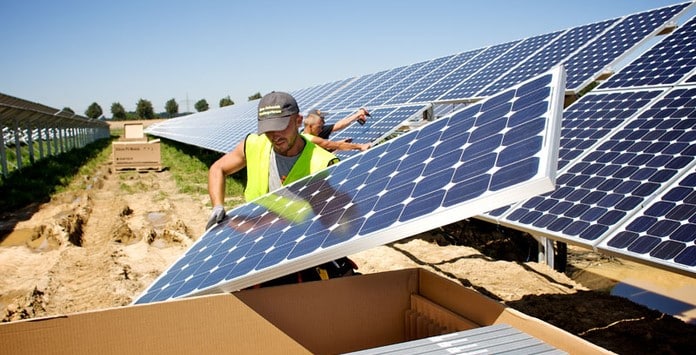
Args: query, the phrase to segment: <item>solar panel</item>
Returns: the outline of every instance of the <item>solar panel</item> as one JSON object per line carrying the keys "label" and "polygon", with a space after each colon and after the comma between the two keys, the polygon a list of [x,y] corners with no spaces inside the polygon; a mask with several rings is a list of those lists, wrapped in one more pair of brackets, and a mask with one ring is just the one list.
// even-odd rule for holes
{"label": "solar panel", "polygon": [[642,44],[650,34],[660,30],[662,26],[692,3],[684,3],[676,5],[639,13],[626,17],[566,62],[568,76],[567,83],[567,90],[577,92],[594,80],[594,76],[622,58],[623,54],[632,47]]}
{"label": "solar panel", "polygon": [[[375,246],[387,243],[477,214],[552,189],[564,87],[564,71],[559,67],[536,78],[384,143],[315,174],[229,211],[225,221],[209,230],[177,261],[158,278],[134,303],[146,303],[202,294],[238,290]],[[546,101],[547,111],[530,115],[525,108]]]}
{"label": "solar panel", "polygon": [[406,68],[387,80],[385,80],[379,85],[371,90],[367,91],[363,95],[356,98],[351,102],[345,103],[345,108],[358,108],[363,106],[367,103],[393,86],[403,81],[428,63],[427,61],[407,66]]}
{"label": "solar panel", "polygon": [[335,100],[333,106],[327,106],[327,109],[341,109],[351,107],[350,104],[354,102],[358,98],[363,96],[367,92],[371,91],[371,90],[394,77],[398,77],[401,72],[405,70],[408,66],[403,66],[385,72],[384,74],[376,77],[371,81],[364,84],[359,87],[354,88],[346,95],[344,95],[342,100]]}
{"label": "solar panel", "polygon": [[483,50],[481,49],[477,49],[466,52],[459,53],[434,70],[423,76],[417,80],[411,85],[384,103],[386,104],[399,104],[411,101],[412,99],[449,73],[466,63]]}
{"label": "solar panel", "polygon": [[640,213],[630,218],[613,236],[606,238],[597,246],[600,251],[634,258],[650,264],[676,269],[696,274],[696,246],[693,242],[696,238],[696,180],[696,173],[692,167],[687,175],[672,185],[650,203],[646,205]]}
{"label": "solar panel", "polygon": [[328,83],[316,86],[307,91],[302,93],[298,96],[295,96],[295,92],[291,93],[297,102],[299,107],[304,108],[311,108],[316,106],[320,102],[326,98],[340,91],[344,87],[356,78],[351,77],[346,79]]}
{"label": "solar panel", "polygon": [[215,151],[225,153],[232,150],[236,144],[248,134],[256,131],[257,100],[210,110],[171,119],[148,127],[145,131],[146,133]]}
{"label": "solar panel", "polygon": [[[430,102],[435,100],[445,92],[450,90],[455,86],[464,81],[473,73],[479,70],[493,61],[519,42],[520,41],[514,41],[490,47],[485,49],[463,65],[453,70],[431,86],[409,101],[412,102]],[[461,97],[460,99],[464,99],[467,97]]]}
{"label": "solar panel", "polygon": [[551,33],[532,37],[523,40],[509,51],[486,66],[485,70],[478,72],[449,91],[439,98],[440,101],[447,101],[466,97],[473,98],[477,92],[500,76],[504,74],[551,41],[563,33],[559,31]]}
{"label": "solar panel", "polygon": [[429,73],[447,61],[451,59],[454,55],[447,56],[436,58],[428,62],[413,73],[402,80],[368,102],[365,105],[369,107],[374,106],[380,106],[382,105],[393,97],[413,84],[413,83]]}
{"label": "solar panel", "polygon": [[568,164],[584,154],[593,150],[593,146],[608,136],[615,129],[625,123],[627,119],[646,107],[651,101],[664,92],[664,89],[655,89],[651,90],[638,90],[604,93],[591,93],[584,96],[565,110],[559,150],[559,157],[558,168],[561,172]]}
{"label": "solar panel", "polygon": [[581,245],[592,245],[608,235],[624,220],[640,210],[645,203],[671,181],[676,178],[693,162],[696,155],[696,99],[696,89],[676,88],[668,91],[638,115],[626,119],[626,124],[616,129],[609,138],[605,140],[558,176],[556,190],[544,196],[535,197],[517,206],[501,219],[501,223],[508,224],[531,231],[536,235],[543,235]]}
{"label": "solar panel", "polygon": [[348,84],[337,93],[315,104],[327,110],[335,109],[338,104],[355,93],[370,85],[373,81],[377,80],[388,72],[387,70],[375,73],[364,75],[353,81]]}
{"label": "solar panel", "polygon": [[495,93],[504,88],[531,77],[549,69],[551,67],[560,63],[570,55],[602,33],[610,26],[618,20],[614,19],[577,27],[567,30],[564,34],[522,63],[517,67],[476,94],[476,96],[487,96]]}
{"label": "solar panel", "polygon": [[675,84],[696,67],[696,60],[694,54],[696,50],[696,17],[694,17],[666,38],[658,43],[647,52],[635,60],[616,74],[608,81],[598,86],[596,90],[605,89],[640,87],[646,87]]}
{"label": "solar panel", "polygon": [[345,355],[370,355],[377,354],[400,355],[421,354],[442,355],[463,353],[468,354],[531,354],[562,355],[567,353],[551,346],[538,339],[516,329],[506,324],[496,324],[455,332],[394,344],[349,353]]}

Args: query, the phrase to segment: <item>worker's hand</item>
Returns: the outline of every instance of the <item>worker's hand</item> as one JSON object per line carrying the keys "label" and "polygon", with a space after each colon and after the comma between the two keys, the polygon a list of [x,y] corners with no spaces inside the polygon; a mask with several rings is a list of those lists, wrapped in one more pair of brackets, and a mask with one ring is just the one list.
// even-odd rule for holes
{"label": "worker's hand", "polygon": [[206,226],[206,230],[210,229],[213,226],[223,220],[226,214],[226,212],[223,205],[216,205],[213,209],[210,217],[208,221]]}
{"label": "worker's hand", "polygon": [[364,125],[366,122],[366,117],[369,117],[370,115],[366,108],[360,108],[357,112],[355,116],[356,117],[355,119],[360,125]]}

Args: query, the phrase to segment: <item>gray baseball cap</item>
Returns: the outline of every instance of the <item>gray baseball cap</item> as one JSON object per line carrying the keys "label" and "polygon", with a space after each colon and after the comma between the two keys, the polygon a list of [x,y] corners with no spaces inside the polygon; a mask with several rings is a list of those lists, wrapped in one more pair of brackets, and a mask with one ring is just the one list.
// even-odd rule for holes
{"label": "gray baseball cap", "polygon": [[299,113],[299,109],[296,100],[290,94],[283,92],[276,92],[274,91],[261,98],[258,107],[258,133],[261,134],[270,131],[277,131],[284,130],[288,125],[291,116]]}

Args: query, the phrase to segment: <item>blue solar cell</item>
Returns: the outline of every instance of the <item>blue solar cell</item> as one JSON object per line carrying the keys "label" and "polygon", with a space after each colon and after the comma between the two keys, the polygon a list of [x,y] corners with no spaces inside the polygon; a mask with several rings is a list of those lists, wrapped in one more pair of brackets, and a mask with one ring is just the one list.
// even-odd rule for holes
{"label": "blue solar cell", "polygon": [[316,107],[317,104],[326,98],[337,94],[347,84],[356,79],[353,77],[352,77],[341,80],[335,81],[309,88],[303,91],[296,96],[295,97],[295,92],[292,92],[293,97],[295,98],[300,108],[311,108]]}
{"label": "blue solar cell", "polygon": [[485,67],[485,69],[473,75],[440,97],[439,100],[451,100],[465,98],[473,98],[478,91],[495,80],[509,70],[517,65],[539,49],[562,34],[560,31],[528,38],[523,40],[503,55],[499,57]]}
{"label": "blue solar cell", "polygon": [[[559,68],[513,90],[548,103],[547,128],[540,131],[536,122],[529,123],[528,138],[507,138],[507,125],[511,112],[500,112],[498,117],[489,117],[484,121],[477,119],[497,107],[477,104],[396,138],[367,151],[228,212],[228,219],[202,236],[189,251],[152,284],[136,303],[159,301],[192,295],[227,291],[246,287],[327,261],[358,248],[367,248],[403,238],[475,214],[477,204],[488,206],[511,203],[515,198],[508,195],[531,196],[534,190],[543,192],[553,188],[548,175],[554,137],[562,103],[563,74]],[[500,129],[487,132],[493,139],[477,134],[461,145],[453,145],[446,149],[440,148],[446,143],[440,139],[446,131],[450,140],[452,131],[469,128],[471,132],[481,131],[480,125],[493,125]],[[493,166],[463,180],[457,181],[457,169],[471,162],[475,156],[484,157],[485,152],[492,157]],[[553,86],[555,95],[544,97],[533,95],[539,87]],[[520,97],[512,95],[509,101],[515,101]],[[542,144],[537,144],[535,137],[542,138]],[[513,148],[500,144],[509,141]],[[528,124],[519,119],[519,127]],[[508,101],[499,103],[512,108]],[[527,154],[518,153],[527,148]]]}
{"label": "blue solar cell", "polygon": [[366,92],[361,92],[361,95],[349,102],[346,99],[345,108],[357,108],[365,106],[378,96],[386,92],[408,78],[428,63],[427,61],[410,65],[388,79],[382,81],[377,86]]}
{"label": "blue solar cell", "polygon": [[[638,112],[639,109],[647,105],[660,94],[664,92],[663,90],[651,90],[649,91],[639,91],[616,93],[591,93],[583,96],[582,100],[577,101],[565,110],[559,152],[559,160],[558,167],[561,171],[570,163],[586,152],[590,147],[606,137],[619,125],[624,123],[628,117]],[[625,103],[639,103],[629,107]]]}
{"label": "blue solar cell", "polygon": [[[543,197],[544,201],[535,200],[535,205],[521,204],[500,221],[505,224],[581,244],[592,244],[606,237],[606,233],[642,207],[665,183],[675,178],[680,170],[693,163],[696,156],[696,139],[691,138],[696,131],[696,107],[683,107],[695,93],[692,88],[674,88],[664,93],[663,97],[650,100],[655,93],[646,96],[647,102],[653,102],[648,109],[626,120],[588,154],[568,166],[557,178],[557,190]],[[618,101],[619,96],[623,96],[622,100],[636,97],[636,91],[631,93],[590,95],[580,100],[577,106],[589,112],[593,108],[603,113],[610,112]],[[571,114],[564,116],[564,125],[569,119],[573,128],[562,132],[572,134],[573,130],[581,129],[586,123],[573,123],[582,117],[570,107]],[[649,245],[650,239],[643,238],[635,250],[641,250]],[[555,205],[566,201],[572,207],[556,209],[548,205]],[[671,117],[677,107],[689,116]],[[543,217],[543,228],[535,222]],[[589,224],[575,223],[579,219]],[[666,231],[666,224],[659,224]],[[669,110],[669,115],[660,113]],[[561,142],[567,141],[562,135]],[[560,155],[565,151],[561,146]]]}
{"label": "blue solar cell", "polygon": [[560,63],[576,50],[592,40],[608,27],[618,20],[614,19],[570,29],[556,40],[523,62],[516,68],[495,81],[475,95],[478,96],[489,96],[505,88],[534,76]]}
{"label": "blue solar cell", "polygon": [[691,71],[696,67],[696,62],[693,58],[693,53],[696,49],[696,17],[694,17],[644,54],[636,59],[605,82],[598,86],[598,89],[621,88],[639,87],[672,84],[679,82]]}
{"label": "blue solar cell", "polygon": [[419,67],[416,71],[407,76],[402,80],[393,85],[380,94],[376,96],[365,104],[365,106],[370,107],[383,105],[383,104],[391,99],[410,86],[421,78],[437,68],[444,63],[454,57],[454,55],[447,56],[436,58]]}
{"label": "blue solar cell", "polygon": [[639,213],[627,220],[613,237],[606,238],[598,245],[599,249],[632,257],[650,263],[654,263],[692,273],[696,271],[694,261],[693,249],[689,249],[696,238],[696,221],[691,220],[696,213],[696,201],[690,199],[696,186],[696,172],[691,171],[662,193]]}
{"label": "blue solar cell", "polygon": [[[520,41],[514,41],[490,47],[483,50],[463,65],[453,70],[442,78],[415,97],[409,101],[414,102],[428,102],[433,101],[447,91],[466,80],[469,76],[490,63]],[[461,100],[466,98],[457,98]]]}
{"label": "blue solar cell", "polygon": [[399,104],[409,102],[416,102],[414,99],[432,85],[460,67],[468,62],[484,49],[476,49],[470,51],[457,54],[432,71],[423,76],[414,82],[408,87],[384,103],[387,104]]}
{"label": "blue solar cell", "polygon": [[[371,91],[382,84],[389,81],[395,77],[400,77],[400,73],[405,70],[407,66],[400,67],[378,73],[373,76],[372,80],[363,82],[361,85],[352,86],[346,90],[343,91],[343,95],[337,97],[333,100],[322,105],[323,108],[327,110],[340,109],[345,109],[350,107],[354,107],[350,105],[366,93]],[[356,107],[363,106],[360,102]]]}
{"label": "blue solar cell", "polygon": [[256,110],[257,102],[253,101],[210,110],[171,119],[155,125],[150,126],[146,129],[145,133],[220,152],[226,152],[234,148],[234,144],[247,135],[256,131]]}
{"label": "blue solar cell", "polygon": [[577,92],[594,79],[594,76],[607,67],[628,50],[638,44],[654,31],[674,17],[677,13],[687,7],[689,2],[631,15],[623,19],[609,30],[569,59],[566,64],[568,74],[567,83],[567,89]]}
{"label": "blue solar cell", "polygon": [[389,71],[385,70],[375,73],[364,75],[348,83],[335,94],[325,98],[309,109],[316,108],[327,111],[332,110],[341,109],[344,107],[337,107],[338,104],[352,95],[362,90],[367,87],[372,83],[378,80]]}

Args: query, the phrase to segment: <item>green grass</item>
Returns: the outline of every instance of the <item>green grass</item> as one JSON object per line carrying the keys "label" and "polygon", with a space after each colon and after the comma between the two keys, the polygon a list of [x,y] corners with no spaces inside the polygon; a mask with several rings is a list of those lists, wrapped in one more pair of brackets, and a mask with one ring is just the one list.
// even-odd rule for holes
{"label": "green grass", "polygon": [[49,156],[36,161],[32,164],[25,164],[21,170],[14,170],[0,180],[0,195],[2,199],[0,206],[0,212],[9,212],[36,202],[40,203],[49,201],[52,195],[60,192],[87,188],[91,179],[82,179],[78,177],[93,175],[96,167],[110,157],[110,145],[111,139],[101,139],[81,148],[76,148],[56,156]]}
{"label": "green grass", "polygon": [[[207,186],[208,174],[208,167],[223,154],[214,152],[172,141],[162,139],[161,152],[162,164],[170,170],[175,181],[180,191],[189,194],[208,194]],[[228,178],[226,182],[226,197],[240,197],[243,195],[246,173],[242,171]]]}
{"label": "green grass", "polygon": [[[119,137],[112,132],[110,139],[103,139],[92,143],[82,148],[77,148],[56,156],[51,156],[38,160],[33,164],[25,164],[21,170],[14,170],[6,177],[0,179],[0,212],[10,212],[34,203],[41,203],[49,201],[52,195],[63,192],[86,189],[99,166],[107,163],[111,156],[112,141]],[[207,179],[208,167],[223,154],[167,140],[161,139],[161,153],[162,163],[171,173],[176,182],[179,191],[183,193],[207,196]],[[227,179],[226,194],[229,198],[241,201],[243,194],[245,172],[243,171]],[[143,184],[130,184],[126,181],[134,178],[128,174],[142,174],[134,171],[117,172],[121,180],[120,189],[127,193],[149,188]],[[158,198],[166,198],[169,192],[163,190]]]}

